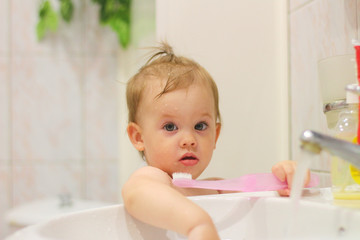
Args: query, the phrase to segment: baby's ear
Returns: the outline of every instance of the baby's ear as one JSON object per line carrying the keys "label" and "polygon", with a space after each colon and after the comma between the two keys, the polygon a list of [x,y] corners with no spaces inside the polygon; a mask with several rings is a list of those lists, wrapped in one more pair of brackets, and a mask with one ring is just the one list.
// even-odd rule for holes
{"label": "baby's ear", "polygon": [[220,134],[221,130],[221,123],[216,123],[216,133],[215,146],[216,148],[216,143]]}
{"label": "baby's ear", "polygon": [[144,151],[144,144],[142,138],[142,134],[141,127],[135,123],[133,122],[132,122],[128,124],[127,130],[128,136],[134,147],[139,151]]}

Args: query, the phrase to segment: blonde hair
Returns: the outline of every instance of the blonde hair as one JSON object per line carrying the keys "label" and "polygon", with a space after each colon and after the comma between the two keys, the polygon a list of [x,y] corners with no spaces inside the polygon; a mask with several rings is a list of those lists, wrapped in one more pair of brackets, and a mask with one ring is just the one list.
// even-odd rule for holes
{"label": "blonde hair", "polygon": [[221,123],[221,118],[219,108],[219,98],[218,89],[215,82],[208,72],[201,66],[193,60],[180,56],[175,55],[171,46],[164,42],[162,42],[160,47],[156,48],[157,52],[151,56],[144,66],[130,79],[127,85],[126,93],[128,112],[128,121],[136,123],[137,112],[139,104],[141,100],[143,90],[146,88],[149,79],[166,79],[165,85],[162,91],[157,96],[158,99],[164,94],[177,89],[186,88],[196,81],[202,81],[209,84],[214,97],[215,107],[216,121]]}

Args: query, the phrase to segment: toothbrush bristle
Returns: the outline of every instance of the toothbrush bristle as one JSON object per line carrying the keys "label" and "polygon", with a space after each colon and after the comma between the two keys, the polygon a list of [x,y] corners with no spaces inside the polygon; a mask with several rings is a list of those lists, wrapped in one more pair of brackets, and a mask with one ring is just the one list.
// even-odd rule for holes
{"label": "toothbrush bristle", "polygon": [[192,175],[189,173],[176,172],[172,174],[173,179],[190,179],[190,180],[192,179]]}

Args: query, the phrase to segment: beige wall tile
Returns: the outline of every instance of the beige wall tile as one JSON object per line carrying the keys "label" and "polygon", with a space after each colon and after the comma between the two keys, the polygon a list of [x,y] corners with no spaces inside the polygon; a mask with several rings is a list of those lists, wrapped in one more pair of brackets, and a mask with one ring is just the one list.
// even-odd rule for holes
{"label": "beige wall tile", "polygon": [[82,197],[82,192],[84,181],[84,177],[82,169],[80,165],[69,164],[65,165],[66,164],[52,165],[47,164],[45,165],[25,165],[13,167],[13,205],[15,206],[48,197],[56,197],[60,194],[68,193],[77,198]]}
{"label": "beige wall tile", "polygon": [[81,140],[82,128],[81,117],[82,113],[81,106],[81,78],[82,72],[81,61],[75,58],[66,60],[60,60],[54,57],[39,57],[19,58],[15,57],[12,66],[12,121],[13,119],[12,128],[13,136],[12,138],[13,150],[12,154],[15,161],[28,163],[32,162],[61,161],[67,161],[73,163],[79,162],[82,157],[82,149]]}
{"label": "beige wall tile", "polygon": [[8,28],[9,22],[9,10],[8,6],[9,0],[0,0],[0,56],[3,54],[8,52],[9,36],[9,26]]}
{"label": "beige wall tile", "polygon": [[118,96],[117,67],[117,57],[108,57],[86,58],[84,92],[85,97],[84,101],[85,115],[85,148],[87,161],[104,163],[104,161],[111,161],[116,162],[118,158],[118,131],[117,127],[119,122],[118,117]]}
{"label": "beige wall tile", "polygon": [[10,189],[10,182],[11,184],[10,177],[10,168],[8,167],[4,167],[0,166],[0,217],[0,239],[2,239],[6,236],[8,232],[8,228],[7,224],[5,220],[6,213],[10,207],[10,196],[9,196],[11,192]]}
{"label": "beige wall tile", "polygon": [[315,130],[326,131],[326,124],[324,115],[322,112],[322,102],[320,94],[320,86],[318,80],[317,64],[319,60],[327,57],[346,54],[354,52],[350,41],[356,36],[356,30],[354,27],[356,19],[356,0],[344,1],[316,0],[310,3],[290,15],[291,30],[290,34],[291,58],[291,82],[292,142],[293,158],[297,160],[300,155],[300,151],[298,138],[302,131],[309,128]]}
{"label": "beige wall tile", "polygon": [[[82,49],[84,38],[84,32],[82,0],[74,0],[75,10],[72,22],[68,24],[61,20],[59,22],[59,26],[56,33],[47,34],[44,40],[40,42],[38,42],[36,34],[36,27],[38,20],[38,15],[39,3],[42,1],[34,0],[23,1],[21,0],[11,0],[11,7],[12,11],[11,15],[12,43],[12,49],[14,54],[27,54],[34,53],[38,54],[51,53],[60,56],[72,54],[80,54]],[[57,12],[59,10],[58,5],[59,1],[52,0],[51,2]]]}
{"label": "beige wall tile", "polygon": [[119,188],[118,166],[117,163],[98,163],[96,164],[90,164],[86,166],[86,198],[92,200],[97,200],[112,203],[119,203],[119,195],[121,190]]}
{"label": "beige wall tile", "polygon": [[8,164],[9,158],[9,133],[10,135],[9,126],[9,91],[8,76],[9,66],[8,61],[6,57],[0,57],[0,166]]}

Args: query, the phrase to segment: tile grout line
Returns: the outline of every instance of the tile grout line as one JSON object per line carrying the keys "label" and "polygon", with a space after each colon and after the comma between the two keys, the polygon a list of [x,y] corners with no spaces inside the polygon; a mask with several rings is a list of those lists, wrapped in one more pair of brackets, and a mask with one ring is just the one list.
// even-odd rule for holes
{"label": "tile grout line", "polygon": [[9,181],[8,185],[9,189],[8,195],[9,207],[12,207],[14,204],[14,172],[13,149],[13,111],[13,103],[12,80],[13,59],[12,44],[12,27],[11,29],[12,22],[11,15],[12,13],[11,0],[7,0],[7,5],[8,11],[7,15],[8,23],[7,29],[8,33],[8,52],[7,56],[8,64],[7,78],[8,82],[7,81],[8,91],[8,124],[7,122],[8,128],[8,157],[9,177]]}
{"label": "tile grout line", "polygon": [[[82,160],[81,162],[82,180],[81,187],[82,197],[87,200],[87,180],[88,176],[87,171],[87,158],[86,145],[87,141],[86,134],[86,105],[87,107],[86,98],[86,75],[85,73],[86,69],[87,55],[86,48],[86,44],[83,44],[81,51],[82,52],[81,56],[81,78],[80,82],[81,96],[81,149]],[[82,32],[82,37],[86,42],[86,34],[87,30],[86,27],[87,5],[86,1],[81,1],[83,10],[84,9],[82,17],[82,24],[84,24]]]}
{"label": "tile grout line", "polygon": [[290,5],[288,0],[287,13],[288,11],[287,18],[287,25],[288,23],[287,32],[287,44],[288,42],[287,51],[287,56],[288,60],[287,67],[287,72],[288,84],[287,88],[288,94],[287,99],[288,97],[288,146],[287,146],[289,150],[288,154],[289,159],[293,159],[292,142],[292,114],[291,105],[292,101],[291,96],[291,89],[292,85],[291,78],[291,18]]}

